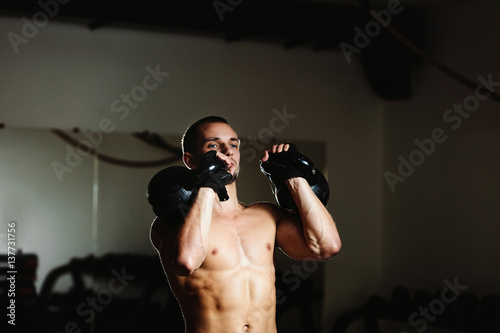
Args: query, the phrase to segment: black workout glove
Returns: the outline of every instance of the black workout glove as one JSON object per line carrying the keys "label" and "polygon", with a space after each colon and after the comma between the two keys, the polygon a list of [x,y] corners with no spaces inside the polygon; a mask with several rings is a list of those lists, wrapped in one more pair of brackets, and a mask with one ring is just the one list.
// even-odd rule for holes
{"label": "black workout glove", "polygon": [[260,162],[261,171],[267,176],[274,185],[274,193],[277,201],[280,206],[294,213],[298,213],[298,209],[289,190],[286,185],[285,181],[291,178],[298,177],[305,178],[313,191],[323,204],[326,205],[329,198],[329,189],[327,181],[321,172],[316,168],[311,160],[299,152],[295,145],[289,143],[289,149],[280,153],[269,153],[269,158],[264,162]]}
{"label": "black workout glove", "polygon": [[295,145],[288,143],[289,149],[280,153],[275,153],[269,152],[269,158],[265,162],[261,162],[260,165],[261,170],[270,180],[274,185],[279,186],[286,180],[291,178],[298,177],[307,178],[314,169],[314,164],[306,157],[298,152],[298,150]]}
{"label": "black workout glove", "polygon": [[196,194],[200,187],[210,187],[218,194],[220,202],[229,199],[225,186],[232,178],[232,175],[226,171],[227,167],[226,163],[216,156],[216,151],[209,151],[200,158],[200,163],[199,167],[191,171],[185,167],[177,166],[168,167],[155,174],[150,181],[147,188],[147,198],[152,207],[155,214],[163,220],[170,222],[173,221],[177,222],[182,221],[189,210]]}
{"label": "black workout glove", "polygon": [[211,150],[200,157],[200,164],[196,169],[192,171],[192,179],[194,187],[198,188],[203,187],[210,187],[217,193],[220,201],[225,201],[229,199],[225,186],[231,181],[232,175],[227,170],[227,164],[217,156],[217,151]]}

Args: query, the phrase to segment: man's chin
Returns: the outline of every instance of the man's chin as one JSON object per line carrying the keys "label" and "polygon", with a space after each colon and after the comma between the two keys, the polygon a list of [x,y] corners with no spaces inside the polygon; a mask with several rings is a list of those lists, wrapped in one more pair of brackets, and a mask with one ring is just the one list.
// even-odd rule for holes
{"label": "man's chin", "polygon": [[232,174],[232,176],[230,180],[227,184],[227,185],[231,184],[235,182],[239,175],[239,170],[237,171],[236,172]]}

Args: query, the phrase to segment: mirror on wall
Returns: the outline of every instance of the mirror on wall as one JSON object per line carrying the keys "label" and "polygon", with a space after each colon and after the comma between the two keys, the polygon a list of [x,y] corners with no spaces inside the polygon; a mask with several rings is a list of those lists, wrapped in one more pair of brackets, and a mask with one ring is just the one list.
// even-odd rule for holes
{"label": "mirror on wall", "polygon": [[[97,258],[115,254],[134,254],[152,257],[159,265],[156,252],[149,241],[149,227],[155,216],[146,199],[146,187],[151,177],[157,172],[170,165],[183,165],[178,152],[180,148],[180,135],[160,135],[161,141],[172,147],[170,151],[154,145],[134,133],[111,133],[100,136],[96,133],[68,132],[28,129],[13,129],[7,128],[0,131],[0,183],[0,195],[1,237],[2,243],[7,240],[8,223],[16,222],[16,249],[25,254],[36,254],[37,263],[35,288],[40,292],[44,284],[54,271],[78,258]],[[309,310],[310,319],[319,327],[321,322],[321,292],[323,288],[323,268],[317,263],[294,261],[276,249],[276,269],[279,325],[291,329],[301,327],[300,318],[293,307],[302,292],[314,291]],[[241,172],[237,182],[239,199],[243,202],[268,201],[275,202],[269,181],[260,171],[259,162],[262,152],[258,147],[243,139],[241,155]],[[326,164],[324,143],[298,141],[294,143],[324,171]],[[53,282],[53,288],[62,293],[71,291],[75,282],[70,273]],[[93,148],[106,158],[101,160],[86,151],[84,144],[93,141]],[[136,164],[146,164],[160,160],[171,160],[169,164],[141,167]]]}

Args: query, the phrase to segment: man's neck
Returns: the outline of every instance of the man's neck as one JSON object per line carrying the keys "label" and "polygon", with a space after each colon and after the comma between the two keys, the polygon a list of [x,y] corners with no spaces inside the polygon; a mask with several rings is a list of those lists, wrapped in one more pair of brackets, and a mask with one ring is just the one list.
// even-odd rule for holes
{"label": "man's neck", "polygon": [[223,202],[215,201],[213,209],[214,213],[225,214],[229,214],[241,209],[241,205],[238,200],[236,186],[236,181],[226,186],[226,188],[229,198],[228,200]]}

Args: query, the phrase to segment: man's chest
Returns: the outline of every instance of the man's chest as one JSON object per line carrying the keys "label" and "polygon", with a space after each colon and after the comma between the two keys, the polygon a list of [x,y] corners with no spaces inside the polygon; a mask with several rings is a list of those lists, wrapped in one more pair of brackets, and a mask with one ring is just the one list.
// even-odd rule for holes
{"label": "man's chest", "polygon": [[209,238],[209,243],[207,255],[203,266],[208,269],[223,270],[248,266],[256,267],[260,266],[264,267],[269,265],[273,260],[276,230],[276,223],[270,216],[263,214],[250,217],[245,216],[241,216],[234,219],[220,218],[215,218],[212,222]]}

